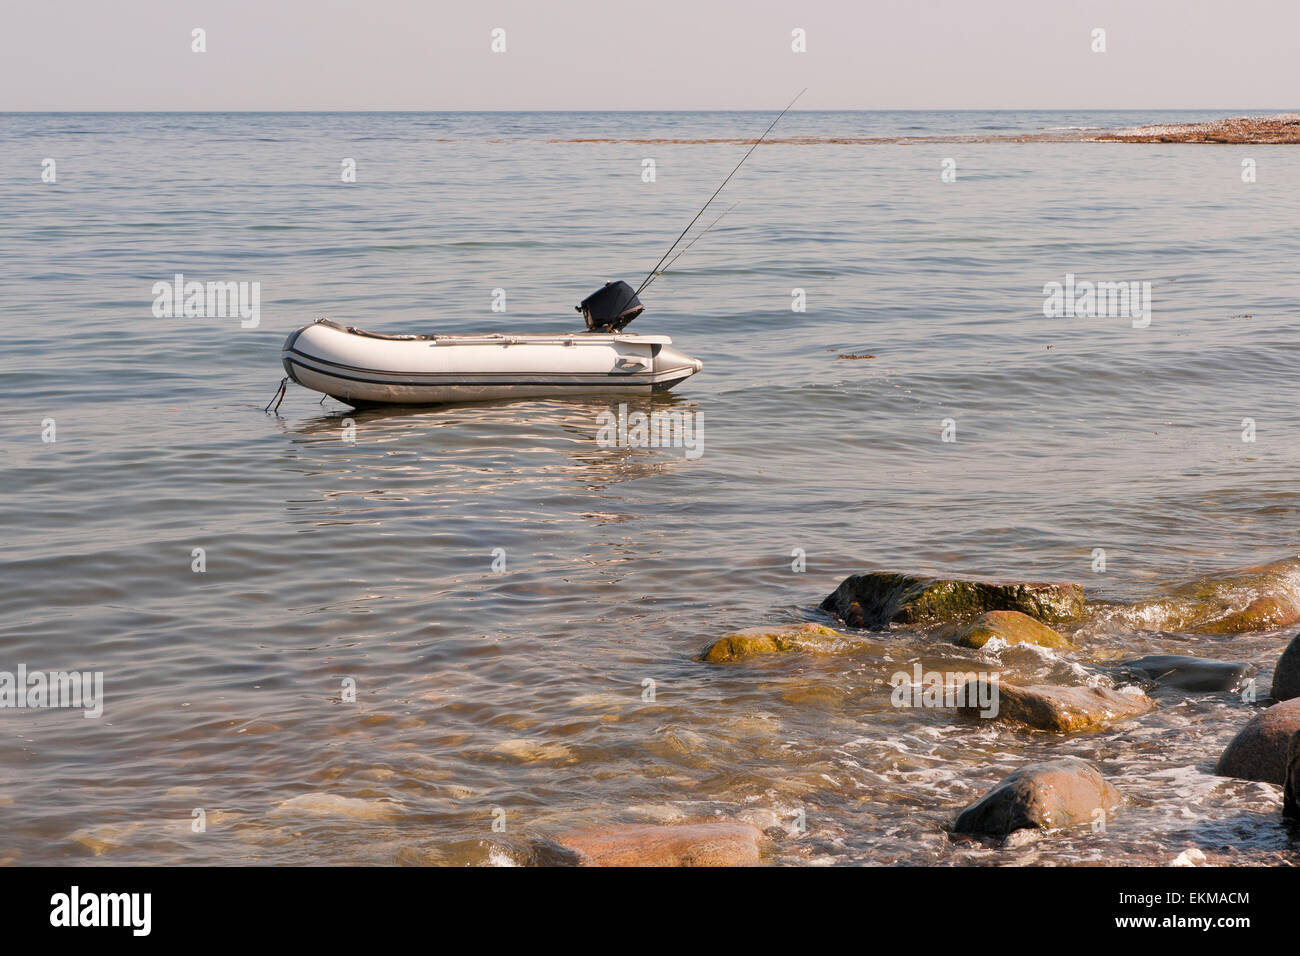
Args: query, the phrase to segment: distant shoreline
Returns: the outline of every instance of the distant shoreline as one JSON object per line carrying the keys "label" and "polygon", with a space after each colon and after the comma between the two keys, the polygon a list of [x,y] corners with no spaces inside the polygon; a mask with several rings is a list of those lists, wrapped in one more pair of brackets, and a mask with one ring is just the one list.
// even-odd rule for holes
{"label": "distant shoreline", "polygon": [[[765,145],[896,145],[934,143],[1060,143],[1083,142],[1232,144],[1269,145],[1300,144],[1300,113],[1284,113],[1269,116],[1231,117],[1218,121],[1148,125],[1107,130],[1102,128],[1073,128],[1026,133],[893,136],[806,136],[770,137],[764,141]],[[621,143],[645,145],[739,144],[753,141],[741,138],[629,138],[581,137],[546,140],[548,143],[605,144]]]}
{"label": "distant shoreline", "polygon": [[1285,113],[1271,116],[1237,117],[1206,123],[1168,124],[1136,127],[1130,130],[1109,132],[1092,139],[1103,142],[1237,144],[1300,144],[1300,113]]}

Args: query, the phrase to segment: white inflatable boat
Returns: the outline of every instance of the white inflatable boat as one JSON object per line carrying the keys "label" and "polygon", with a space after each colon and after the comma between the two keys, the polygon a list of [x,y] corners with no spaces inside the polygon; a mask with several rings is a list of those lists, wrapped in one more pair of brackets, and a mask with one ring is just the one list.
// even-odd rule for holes
{"label": "white inflatable boat", "polygon": [[375,333],[323,319],[290,333],[281,352],[288,379],[354,407],[400,404],[435,404],[597,393],[645,394],[669,389],[702,369],[702,363],[673,348],[669,336],[628,334],[621,329],[643,310],[631,287],[621,282],[608,284],[580,305],[589,330],[565,334],[397,335]]}
{"label": "white inflatable boat", "polygon": [[[397,404],[435,404],[597,393],[647,393],[669,389],[701,370],[703,363],[673,348],[669,336],[627,334],[624,327],[644,311],[638,296],[723,217],[719,216],[673,255],[690,231],[759,144],[802,95],[802,90],[760,135],[635,290],[624,281],[608,282],[575,307],[584,317],[587,330],[570,334],[400,335],[374,333],[322,319],[289,335],[281,352],[287,379],[356,407]],[[285,392],[284,381],[272,402],[277,410]]]}

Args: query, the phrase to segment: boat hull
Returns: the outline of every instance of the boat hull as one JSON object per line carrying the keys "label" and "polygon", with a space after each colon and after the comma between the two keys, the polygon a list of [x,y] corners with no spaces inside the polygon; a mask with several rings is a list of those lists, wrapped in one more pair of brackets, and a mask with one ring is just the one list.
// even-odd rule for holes
{"label": "boat hull", "polygon": [[635,395],[667,390],[702,369],[702,363],[674,349],[668,336],[588,333],[459,336],[455,335],[390,336],[367,332],[323,319],[293,332],[286,340],[281,355],[287,375],[296,383],[356,407],[380,405],[424,405],[611,393]]}

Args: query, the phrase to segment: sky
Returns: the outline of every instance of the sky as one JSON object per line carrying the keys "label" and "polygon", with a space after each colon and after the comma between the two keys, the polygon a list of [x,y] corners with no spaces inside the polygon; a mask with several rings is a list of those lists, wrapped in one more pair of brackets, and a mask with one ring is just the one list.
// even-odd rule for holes
{"label": "sky", "polygon": [[[774,109],[807,86],[799,109],[1300,109],[1299,3],[1295,0],[670,0],[658,3],[611,0],[479,0],[459,3],[401,0],[0,0],[0,110],[221,110]],[[195,28],[205,31],[206,52],[192,51]],[[792,50],[794,30],[805,31],[806,52]],[[1105,30],[1105,52],[1093,52],[1095,29]],[[505,52],[491,50],[496,29],[504,30]]]}

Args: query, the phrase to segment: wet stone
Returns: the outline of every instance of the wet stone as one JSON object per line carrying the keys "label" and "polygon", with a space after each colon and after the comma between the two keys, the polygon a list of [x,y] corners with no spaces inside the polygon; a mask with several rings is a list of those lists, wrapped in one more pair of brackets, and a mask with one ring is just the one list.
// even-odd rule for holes
{"label": "wet stone", "polygon": [[1222,661],[1178,655],[1152,655],[1119,662],[1115,667],[1118,674],[1131,679],[1153,682],[1157,684],[1191,692],[1233,692],[1239,690],[1244,680],[1254,669],[1252,665],[1242,662]]}
{"label": "wet stone", "polygon": [[1018,611],[1040,621],[1062,623],[1082,616],[1084,605],[1083,588],[1076,583],[1014,583],[935,578],[887,572],[870,572],[848,577],[820,604],[820,608],[835,614],[852,627],[882,629],[891,624],[922,626],[963,622],[990,611]]}
{"label": "wet stone", "polygon": [[1292,738],[1300,728],[1300,697],[1271,706],[1256,714],[1231,741],[1221,756],[1215,770],[1216,775],[1268,782],[1282,786],[1287,779],[1288,751]]}
{"label": "wet stone", "polygon": [[[1155,702],[1144,694],[1118,691],[1099,687],[1045,685],[1020,686],[998,682],[994,694],[986,679],[963,686],[965,703],[959,708],[968,715],[987,716],[1019,723],[1032,728],[1061,733],[1098,729],[1114,722],[1144,714],[1155,707]],[[990,699],[995,703],[991,715],[974,702]]]}
{"label": "wet stone", "polygon": [[1123,802],[1123,795],[1087,762],[1074,758],[1065,758],[1027,765],[1007,776],[978,801],[959,814],[953,826],[953,833],[1006,837],[1015,831],[1025,829],[1051,830],[1104,821],[1107,815]]}
{"label": "wet stone", "polygon": [[1300,635],[1296,635],[1285,649],[1274,671],[1271,695],[1278,702],[1300,697]]}
{"label": "wet stone", "polygon": [[723,821],[677,825],[619,825],[564,833],[535,845],[536,862],[559,865],[641,867],[746,866],[759,864],[759,846],[765,835],[759,828],[749,823]]}

